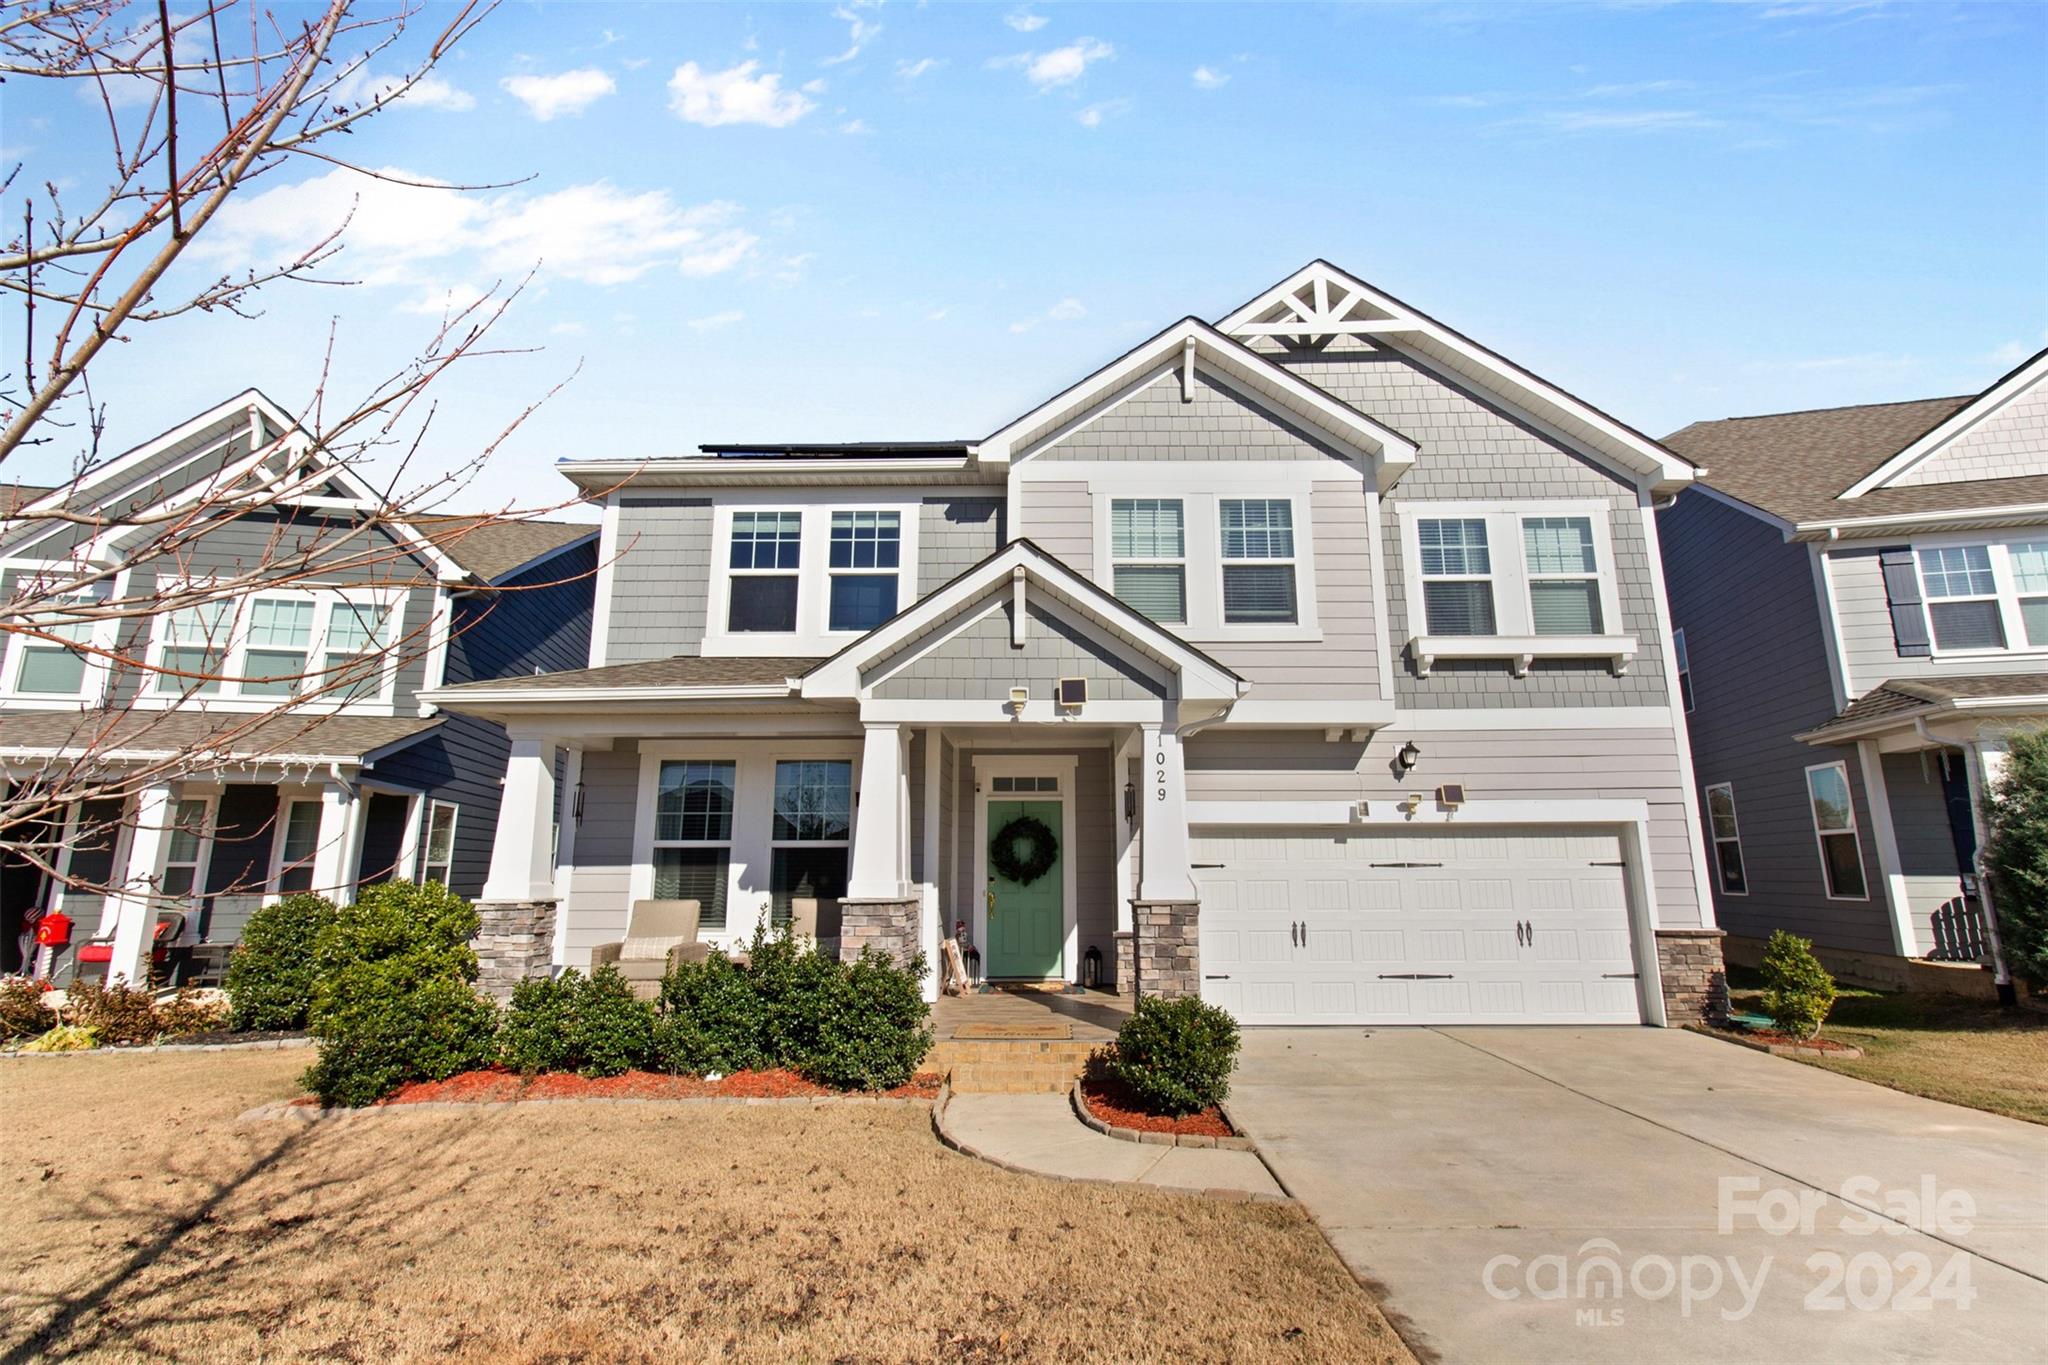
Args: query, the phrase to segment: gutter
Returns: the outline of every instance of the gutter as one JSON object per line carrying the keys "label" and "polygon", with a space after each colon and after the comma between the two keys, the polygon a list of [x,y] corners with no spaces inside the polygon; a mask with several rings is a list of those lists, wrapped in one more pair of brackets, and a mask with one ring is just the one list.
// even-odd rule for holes
{"label": "gutter", "polygon": [[2048,519],[2048,502],[1990,507],[1964,508],[1922,513],[1902,513],[1859,518],[1832,519],[1794,523],[1791,539],[1798,541],[1834,541],[1846,535],[1873,534],[1947,524],[1966,526],[1991,522]]}

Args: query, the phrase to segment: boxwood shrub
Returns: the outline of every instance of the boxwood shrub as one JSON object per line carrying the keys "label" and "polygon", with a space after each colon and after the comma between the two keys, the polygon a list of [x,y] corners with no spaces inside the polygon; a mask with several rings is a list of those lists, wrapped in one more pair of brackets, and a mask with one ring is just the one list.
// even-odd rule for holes
{"label": "boxwood shrub", "polygon": [[1817,1034],[1836,998],[1836,983],[1811,951],[1810,941],[1781,930],[1773,930],[1760,966],[1765,980],[1764,1009],[1781,1031],[1794,1039],[1808,1039]]}
{"label": "boxwood shrub", "polygon": [[327,898],[299,892],[256,910],[245,926],[239,943],[229,960],[226,981],[232,1013],[232,1026],[238,1030],[294,1030],[306,1027],[316,976],[315,949],[319,934],[334,918],[337,909]]}
{"label": "boxwood shrub", "polygon": [[613,1076],[649,1065],[653,1056],[654,1009],[650,1003],[637,999],[615,966],[604,965],[587,977],[572,968],[555,979],[532,979],[515,985],[498,1039],[502,1061],[528,1075],[542,1071],[574,1071],[587,1076]]}
{"label": "boxwood shrub", "polygon": [[1240,1043],[1238,1027],[1229,1013],[1190,996],[1171,1000],[1141,996],[1130,1018],[1123,1024],[1106,1060],[1107,1071],[1130,1090],[1134,1098],[1150,1111],[1173,1116],[1196,1112],[1227,1097],[1230,1075]]}

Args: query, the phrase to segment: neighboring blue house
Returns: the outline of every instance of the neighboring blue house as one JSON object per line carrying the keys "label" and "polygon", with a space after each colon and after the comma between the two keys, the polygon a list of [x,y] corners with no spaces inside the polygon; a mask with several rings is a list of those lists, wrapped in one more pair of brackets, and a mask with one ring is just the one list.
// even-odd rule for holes
{"label": "neighboring blue house", "polygon": [[[344,466],[314,495],[214,523],[170,555],[125,567],[108,591],[127,598],[175,581],[252,573],[285,537],[321,547],[312,572],[282,583],[253,572],[258,585],[205,622],[195,610],[75,628],[96,637],[77,641],[146,665],[132,668],[11,631],[0,654],[0,760],[9,787],[90,753],[93,763],[137,774],[125,799],[76,804],[61,834],[60,868],[74,882],[133,891],[106,896],[50,878],[17,853],[0,860],[0,971],[24,969],[23,925],[41,911],[59,910],[76,924],[69,949],[44,955],[41,969],[67,978],[79,962],[107,961],[116,975],[165,911],[183,918],[166,954],[184,978],[210,979],[256,907],[289,891],[316,889],[344,899],[359,885],[395,878],[436,879],[471,897],[483,886],[509,747],[503,729],[483,719],[447,714],[419,699],[426,688],[579,667],[587,661],[598,529],[594,524],[414,516],[356,532],[349,529],[381,504]],[[152,534],[134,525],[84,529],[50,510],[122,507],[130,517],[238,475],[242,462],[288,457],[320,466],[321,456],[287,413],[252,389],[111,461],[74,488],[8,488],[0,507],[0,601],[51,561],[119,560],[124,539]],[[305,683],[264,682],[264,673],[297,674],[382,646],[382,670],[348,691],[301,701]],[[151,770],[165,751],[204,751],[204,772]],[[206,659],[204,683],[161,672],[166,660]]]}
{"label": "neighboring blue house", "polygon": [[2048,723],[2048,350],[1975,395],[1698,422],[1664,441],[1702,467],[1695,483],[1660,514],[1659,527],[1714,877],[1714,899],[1729,961],[1753,963],[1773,928],[1812,938],[1823,961],[1841,976],[1876,985],[1988,990],[1995,945],[1976,860],[1985,835],[1979,797],[2002,763],[2006,733]]}

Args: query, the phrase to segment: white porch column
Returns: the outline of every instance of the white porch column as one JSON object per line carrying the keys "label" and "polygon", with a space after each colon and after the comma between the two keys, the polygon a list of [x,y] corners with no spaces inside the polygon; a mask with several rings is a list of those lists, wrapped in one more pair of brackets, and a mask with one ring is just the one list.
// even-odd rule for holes
{"label": "white porch column", "polygon": [[893,900],[905,897],[907,824],[903,817],[907,801],[902,730],[897,724],[869,723],[865,731],[848,898],[858,900]]}
{"label": "white porch column", "polygon": [[321,809],[312,871],[311,890],[340,904],[353,901],[355,877],[350,858],[357,819],[356,807],[365,804],[344,784],[330,779],[320,790]]}
{"label": "white porch column", "polygon": [[1143,732],[1142,772],[1139,802],[1144,813],[1139,900],[1150,902],[1190,902],[1199,898],[1191,876],[1184,760],[1180,736],[1170,727],[1146,725]]}
{"label": "white porch column", "polygon": [[502,792],[489,870],[480,899],[484,901],[526,902],[555,899],[552,837],[554,812],[554,741],[540,737],[514,734]]}
{"label": "white porch column", "polygon": [[558,901],[551,947],[551,963],[557,967],[566,966],[568,912],[572,886],[576,844],[580,817],[576,805],[581,784],[583,749],[579,746],[567,746],[563,752],[563,787],[558,796],[560,814],[554,883]]}
{"label": "white porch column", "polygon": [[[1130,902],[1136,888],[1135,860],[1138,850],[1136,818],[1126,815],[1125,789],[1132,779],[1132,763],[1141,756],[1142,733],[1135,728],[1125,732],[1117,744],[1112,747],[1111,801],[1115,814],[1116,885],[1114,891],[1116,910],[1115,931],[1122,935],[1134,929]],[[1142,806],[1135,817],[1142,818]]]}
{"label": "white porch column", "polygon": [[922,850],[923,878],[920,886],[921,900],[919,943],[930,969],[923,983],[923,993],[928,1004],[938,999],[941,971],[940,944],[943,934],[939,880],[941,836],[941,782],[943,733],[937,726],[924,729],[923,775]]}
{"label": "white porch column", "polygon": [[1890,914],[1895,949],[1902,958],[1919,956],[1908,887],[1904,876],[1882,763],[1882,755],[1875,740],[1865,739],[1857,743],[1858,765],[1862,771],[1885,896]]}
{"label": "white porch column", "polygon": [[156,919],[156,880],[175,810],[171,785],[156,784],[144,787],[138,795],[125,875],[121,879],[125,890],[115,898],[116,922],[107,979],[109,983],[147,984],[148,971],[147,961]]}

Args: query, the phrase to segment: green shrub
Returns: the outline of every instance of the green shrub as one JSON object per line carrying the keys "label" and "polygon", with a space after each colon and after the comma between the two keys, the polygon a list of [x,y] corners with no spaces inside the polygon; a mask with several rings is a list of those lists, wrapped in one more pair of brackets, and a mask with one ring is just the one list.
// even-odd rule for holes
{"label": "green shrub", "polygon": [[49,984],[20,977],[0,978],[0,1041],[39,1036],[57,1025],[56,1015],[43,1000]]}
{"label": "green shrub", "polygon": [[337,914],[334,904],[322,897],[300,892],[258,909],[250,918],[229,961],[226,980],[232,1008],[232,1026],[238,1030],[295,1030],[306,1026],[316,977],[315,948],[318,936]]}
{"label": "green shrub", "polygon": [[928,1009],[919,988],[927,966],[920,952],[907,967],[899,967],[887,955],[868,947],[853,964],[833,964],[832,988],[823,996],[815,1034],[796,1068],[811,1081],[841,1089],[884,1090],[908,1082],[933,1042],[933,1033],[927,1025]]}
{"label": "green shrub", "polygon": [[596,969],[589,978],[579,977],[572,986],[569,1035],[571,1065],[585,1076],[613,1076],[647,1065],[652,1058],[654,1013],[649,1003],[635,998],[630,985],[614,966],[607,964]]}
{"label": "green shrub", "polygon": [[364,888],[355,904],[339,909],[319,934],[315,946],[316,982],[308,1021],[321,1049],[304,1082],[327,1104],[361,1105],[373,1102],[407,1081],[439,1079],[489,1063],[496,1051],[497,1010],[473,991],[478,965],[469,944],[480,924],[474,907],[441,885],[392,882]]}
{"label": "green shrub", "polygon": [[749,949],[749,964],[746,971],[758,1003],[758,1052],[768,1064],[802,1072],[818,1049],[824,1022],[840,997],[845,968],[835,958],[817,950],[815,944],[799,941],[785,931],[771,937],[758,928]]}
{"label": "green shrub", "polygon": [[506,1065],[526,1074],[568,1069],[570,1054],[570,1017],[573,980],[579,975],[572,970],[557,978],[534,978],[521,981],[514,986],[499,1033],[500,1057]]}
{"label": "green shrub", "polygon": [[1120,1030],[1107,1064],[1110,1074],[1125,1085],[1139,1103],[1152,1112],[1174,1115],[1196,1112],[1225,1098],[1239,1042],[1238,1026],[1228,1013],[1190,996],[1171,1000],[1143,996]]}
{"label": "green shrub", "polygon": [[1810,941],[1778,929],[1771,934],[1760,966],[1767,986],[1763,998],[1764,1009],[1780,1030],[1792,1038],[1807,1039],[1817,1034],[1837,995],[1834,980],[1812,953]]}
{"label": "green shrub", "polygon": [[761,1051],[762,1009],[748,971],[715,951],[703,963],[682,963],[663,980],[657,1006],[654,1039],[655,1064],[666,1072],[699,1076],[759,1068],[769,1064]]}
{"label": "green shrub", "polygon": [[97,981],[74,982],[69,990],[65,1010],[66,1022],[90,1030],[100,1045],[138,1045],[152,1043],[162,1032],[152,991],[123,983],[107,986]]}
{"label": "green shrub", "polygon": [[1983,852],[2008,969],[2038,991],[2048,991],[2048,730],[2014,733],[2007,739],[2008,761],[2004,771],[1987,793],[1985,813],[1994,830]]}
{"label": "green shrub", "polygon": [[231,1014],[229,1002],[221,992],[184,986],[179,988],[172,997],[156,1002],[156,1014],[160,1035],[165,1038],[177,1038],[223,1030],[229,1026]]}

